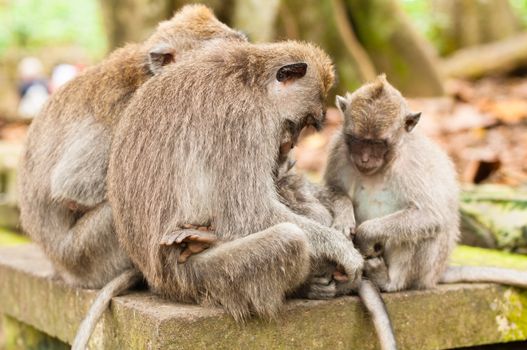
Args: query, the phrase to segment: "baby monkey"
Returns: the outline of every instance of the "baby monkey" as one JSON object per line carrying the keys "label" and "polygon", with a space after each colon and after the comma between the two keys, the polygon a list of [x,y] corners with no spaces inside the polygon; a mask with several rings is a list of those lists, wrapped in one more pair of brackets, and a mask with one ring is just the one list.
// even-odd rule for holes
{"label": "baby monkey", "polygon": [[324,178],[332,199],[335,218],[333,226],[345,234],[352,236],[359,250],[367,258],[364,269],[365,275],[383,291],[397,291],[407,289],[424,289],[433,287],[443,278],[444,282],[478,281],[483,282],[498,282],[520,286],[527,286],[527,274],[500,268],[501,276],[486,268],[450,267],[445,275],[447,260],[458,239],[459,233],[458,187],[454,166],[448,157],[440,148],[414,129],[420,118],[420,113],[412,113],[402,95],[381,75],[373,82],[344,97],[337,96],[337,106],[344,118],[343,128],[336,136],[331,149]]}

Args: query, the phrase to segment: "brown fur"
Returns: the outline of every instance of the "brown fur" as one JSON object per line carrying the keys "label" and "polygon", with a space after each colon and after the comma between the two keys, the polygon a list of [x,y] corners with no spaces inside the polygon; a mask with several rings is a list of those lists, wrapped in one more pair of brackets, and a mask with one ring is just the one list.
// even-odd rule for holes
{"label": "brown fur", "polygon": [[[303,282],[309,271],[310,259],[328,259],[340,264],[353,281],[360,277],[362,261],[350,242],[337,232],[294,213],[280,202],[274,183],[287,124],[300,129],[312,118],[321,121],[324,111],[324,100],[333,78],[333,70],[330,60],[322,51],[312,46],[293,42],[263,45],[239,44],[226,46],[220,43],[192,53],[147,82],[134,97],[118,127],[113,143],[109,171],[109,193],[120,241],[136,265],[143,273],[154,291],[171,299],[223,306],[238,321],[254,314],[270,318],[278,311],[285,295]],[[221,244],[189,258],[185,264],[177,264],[177,251],[173,248],[160,245],[163,236],[187,223],[206,224],[212,222]],[[308,66],[304,76],[281,82],[277,81],[277,74],[284,66],[304,63]]]}
{"label": "brown fur", "polygon": [[162,67],[149,60],[149,52],[162,49],[164,53],[177,56],[185,51],[198,47],[213,39],[245,40],[242,35],[219,22],[208,8],[200,5],[186,6],[170,20],[160,24],[157,31],[143,44],[130,44],[117,50],[101,63],[88,69],[53,95],[43,110],[34,120],[30,129],[20,169],[20,203],[22,226],[32,239],[41,245],[62,277],[70,284],[94,288],[102,286],[130,265],[129,259],[119,248],[113,227],[111,210],[106,200],[106,173],[113,125],[117,122],[135,91],[156,72]]}

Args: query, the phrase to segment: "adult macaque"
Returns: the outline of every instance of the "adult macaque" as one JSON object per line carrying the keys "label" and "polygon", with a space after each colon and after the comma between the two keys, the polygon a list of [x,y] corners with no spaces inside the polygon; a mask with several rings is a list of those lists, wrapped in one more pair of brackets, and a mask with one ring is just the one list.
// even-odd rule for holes
{"label": "adult macaque", "polygon": [[[100,296],[106,296],[100,311],[104,310],[111,297],[141,278],[140,273],[134,273],[130,260],[119,246],[114,230],[111,210],[107,201],[106,180],[110,142],[114,127],[135,91],[146,81],[176,60],[183,52],[198,48],[213,40],[246,41],[245,37],[218,21],[207,7],[200,5],[184,6],[171,20],[161,23],[153,35],[142,44],[130,44],[117,50],[101,63],[88,69],[55,93],[31,125],[20,169],[20,205],[22,226],[32,239],[40,245],[51,260],[57,272],[68,284],[91,288],[99,288],[116,279]],[[90,328],[95,325],[92,320],[83,326]],[[123,272],[128,280],[117,276]]]}
{"label": "adult macaque", "polygon": [[[203,304],[220,305],[237,320],[243,320],[250,316],[273,317],[279,309],[285,296],[303,283],[309,273],[311,260],[327,259],[339,265],[351,284],[360,281],[362,259],[349,240],[337,232],[293,212],[280,202],[274,182],[282,154],[298,136],[303,127],[321,122],[324,116],[324,100],[333,80],[333,68],[328,56],[315,46],[291,42],[262,45],[240,43],[233,45],[216,44],[192,53],[147,82],[134,97],[118,126],[113,143],[109,171],[109,198],[115,214],[116,230],[123,245],[154,291],[172,300],[197,302]],[[214,232],[221,243],[188,258],[184,264],[178,263],[180,250],[177,244],[165,245],[181,234],[188,223],[200,226],[214,225]]]}

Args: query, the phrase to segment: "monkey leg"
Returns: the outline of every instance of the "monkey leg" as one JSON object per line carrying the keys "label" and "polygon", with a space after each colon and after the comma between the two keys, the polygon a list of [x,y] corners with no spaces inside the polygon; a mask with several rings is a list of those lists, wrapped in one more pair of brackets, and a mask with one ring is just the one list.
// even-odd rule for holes
{"label": "monkey leg", "polygon": [[53,259],[58,265],[62,276],[68,283],[93,288],[97,288],[102,286],[131,264],[126,254],[120,248],[113,226],[112,211],[107,201],[87,212],[79,219],[73,222],[65,220],[67,214],[67,209],[63,209],[63,214],[57,213],[56,221],[60,221],[60,225],[55,224],[53,228],[48,228],[50,234],[55,238],[45,246]]}
{"label": "monkey leg", "polygon": [[408,288],[415,280],[416,276],[412,274],[413,258],[415,253],[413,247],[401,246],[390,246],[385,247],[384,255],[371,258],[365,260],[364,271],[366,277],[370,280],[382,291],[389,292],[399,291]]}
{"label": "monkey leg", "polygon": [[[157,268],[162,269],[173,265],[174,271],[168,271],[167,279],[159,280],[154,278],[150,281],[154,289],[169,298],[186,299],[185,293],[192,291],[198,302],[220,305],[239,322],[254,314],[266,318],[272,318],[282,305],[285,295],[298,287],[307,277],[310,267],[310,254],[307,240],[302,230],[294,224],[282,223],[251,235],[220,244],[200,254],[194,255],[184,264],[177,264],[177,254],[168,248],[164,248],[166,255]],[[170,276],[174,276],[176,281],[170,280]]]}
{"label": "monkey leg", "polygon": [[385,263],[383,257],[377,257],[373,258],[365,259],[364,270],[364,274],[373,284],[377,286],[382,290],[386,290],[390,288],[390,280],[388,268]]}

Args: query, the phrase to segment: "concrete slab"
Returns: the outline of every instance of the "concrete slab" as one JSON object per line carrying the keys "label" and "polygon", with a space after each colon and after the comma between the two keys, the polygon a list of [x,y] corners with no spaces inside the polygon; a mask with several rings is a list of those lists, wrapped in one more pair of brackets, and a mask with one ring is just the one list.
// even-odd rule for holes
{"label": "concrete slab", "polygon": [[[245,349],[249,348],[298,349],[374,349],[378,347],[371,320],[357,297],[351,296],[328,301],[292,300],[287,303],[279,319],[272,322],[253,320],[244,325],[238,325],[221,310],[168,302],[146,291],[135,291],[127,295],[115,298],[104,318],[97,328],[91,343],[93,349]],[[442,349],[527,339],[527,293],[513,288],[484,284],[442,285],[434,290],[384,294],[387,307],[393,321],[400,349]],[[6,315],[70,344],[77,328],[97,291],[72,288],[53,278],[52,266],[37,246],[29,245],[0,248],[0,310]]]}

